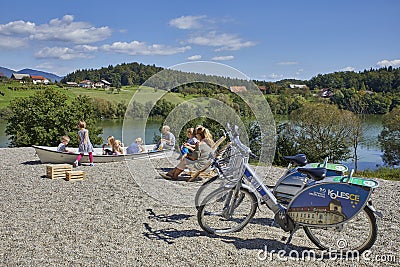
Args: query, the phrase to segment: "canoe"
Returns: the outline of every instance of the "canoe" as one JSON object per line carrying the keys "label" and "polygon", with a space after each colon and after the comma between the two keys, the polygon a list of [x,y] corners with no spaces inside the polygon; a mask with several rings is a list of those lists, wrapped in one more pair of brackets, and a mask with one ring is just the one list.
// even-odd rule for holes
{"label": "canoe", "polygon": [[[69,152],[58,152],[56,147],[43,146],[39,146],[33,145],[32,147],[35,149],[36,153],[42,163],[53,163],[57,164],[66,163],[72,164],[76,159],[79,154],[77,148],[66,147]],[[164,156],[166,151],[162,150],[152,150],[154,147],[154,145],[145,145],[146,152],[134,154],[118,155],[103,155],[102,148],[95,148],[93,153],[94,163],[120,162],[125,160],[140,159],[151,157],[159,157]],[[86,153],[79,163],[89,163],[89,157]]]}

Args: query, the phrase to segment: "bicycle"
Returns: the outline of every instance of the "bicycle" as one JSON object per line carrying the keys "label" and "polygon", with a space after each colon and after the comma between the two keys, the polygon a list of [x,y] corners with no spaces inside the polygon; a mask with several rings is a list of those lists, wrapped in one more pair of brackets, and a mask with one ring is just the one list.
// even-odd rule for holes
{"label": "bicycle", "polygon": [[264,203],[274,214],[274,223],[290,234],[285,246],[289,245],[295,232],[301,228],[303,228],[307,236],[318,248],[332,251],[336,249],[362,252],[370,248],[376,240],[377,232],[376,216],[382,217],[381,213],[374,208],[371,198],[371,193],[380,185],[376,180],[353,177],[353,171],[346,176],[342,175],[326,177],[327,170],[323,167],[308,168],[300,166],[295,170],[305,174],[304,186],[292,197],[287,205],[280,203],[272,190],[267,187],[251,167],[248,162],[250,156],[254,156],[250,149],[241,143],[236,125],[233,133],[228,124],[228,135],[231,141],[231,150],[228,156],[222,159],[226,163],[220,164],[221,160],[213,160],[212,165],[217,171],[219,179],[223,181],[219,187],[205,197],[198,208],[197,217],[200,227],[207,232],[213,234],[221,234],[240,231],[248,224],[255,214],[258,206]]}
{"label": "bicycle", "polygon": [[[322,163],[308,163],[306,155],[302,154],[298,154],[294,156],[283,156],[289,162],[284,173],[274,186],[267,185],[273,192],[279,203],[287,205],[293,196],[304,187],[307,177],[308,176],[296,170],[300,167],[312,167],[310,168],[322,167],[326,168],[327,172],[326,176],[331,176],[344,175],[348,170],[347,166],[340,164],[328,163],[328,159],[327,156]],[[198,210],[202,199],[212,191],[219,187],[218,181],[219,182],[223,183],[218,174],[203,183],[196,192],[195,199],[195,206]],[[231,144],[229,142],[212,160],[218,160],[219,167],[226,162],[229,157],[223,158],[223,153],[226,153],[226,150],[229,150]],[[245,183],[244,173],[242,179],[242,183]],[[208,167],[212,166],[212,162],[211,161]]]}

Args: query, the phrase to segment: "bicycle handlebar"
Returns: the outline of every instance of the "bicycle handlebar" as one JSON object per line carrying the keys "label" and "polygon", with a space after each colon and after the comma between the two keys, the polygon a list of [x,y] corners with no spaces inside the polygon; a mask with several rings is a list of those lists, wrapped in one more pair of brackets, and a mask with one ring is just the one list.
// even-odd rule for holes
{"label": "bicycle handlebar", "polygon": [[239,133],[238,128],[235,124],[234,129],[235,136],[233,136],[232,131],[232,130],[229,123],[227,125],[228,132],[227,132],[233,144],[234,144],[243,152],[250,155],[250,156],[254,158],[259,158],[254,154],[252,153],[251,149],[242,143],[239,137]]}

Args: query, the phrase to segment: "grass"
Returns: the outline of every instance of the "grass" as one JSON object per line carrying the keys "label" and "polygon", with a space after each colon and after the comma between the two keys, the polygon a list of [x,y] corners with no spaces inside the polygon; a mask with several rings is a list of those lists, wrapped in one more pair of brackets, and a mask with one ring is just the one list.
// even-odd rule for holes
{"label": "grass", "polygon": [[378,178],[388,180],[396,181],[400,181],[400,168],[391,168],[383,167],[373,171],[371,170],[359,171],[353,176],[359,176],[369,178]]}
{"label": "grass", "polygon": [[[71,99],[79,95],[84,95],[94,99],[101,99],[109,101],[113,103],[120,103],[125,102],[127,105],[131,100],[134,95],[135,95],[135,99],[139,102],[144,103],[158,96],[161,96],[169,102],[176,104],[186,101],[194,97],[184,97],[180,94],[176,93],[165,93],[165,91],[159,90],[156,91],[152,88],[146,88],[142,87],[140,94],[134,94],[138,91],[138,86],[125,86],[118,92],[115,88],[113,92],[109,89],[98,89],[90,88],[92,89],[78,87],[60,88],[55,85],[46,85],[55,88],[66,94]],[[21,87],[22,85],[17,82],[11,82],[13,83],[0,84],[0,91],[5,94],[0,96],[0,109],[7,107],[10,103],[13,100],[20,97],[28,97],[33,95],[38,89],[31,89],[14,91],[9,89],[8,87]]]}
{"label": "grass", "polygon": [[0,91],[5,94],[4,95],[0,95],[0,109],[8,106],[13,99],[24,97],[28,97],[34,94],[37,90],[38,89],[31,89],[14,91],[9,89],[8,87],[21,87],[21,84],[18,82],[13,82],[11,83],[0,83]]}
{"label": "grass", "polygon": [[67,94],[68,96],[73,97],[80,95],[84,95],[89,97],[93,99],[101,99],[109,101],[113,103],[117,103],[124,102],[128,104],[136,90],[132,88],[126,89],[128,88],[122,88],[118,93],[116,89],[112,92],[108,89],[89,89],[76,87],[72,87],[74,88],[63,89],[63,92]]}

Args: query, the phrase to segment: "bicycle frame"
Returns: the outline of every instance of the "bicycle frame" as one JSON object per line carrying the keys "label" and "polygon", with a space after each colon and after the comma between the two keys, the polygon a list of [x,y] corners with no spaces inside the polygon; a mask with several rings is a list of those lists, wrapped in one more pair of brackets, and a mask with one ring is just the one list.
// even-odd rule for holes
{"label": "bicycle frame", "polygon": [[251,167],[248,163],[246,164],[245,165],[245,170],[244,175],[249,183],[251,184],[253,188],[249,187],[247,188],[258,195],[258,199],[259,199],[263,200],[268,207],[270,209],[275,213],[282,210],[283,206],[279,203],[277,199],[274,195],[272,190],[271,190],[264,184],[262,180]]}

